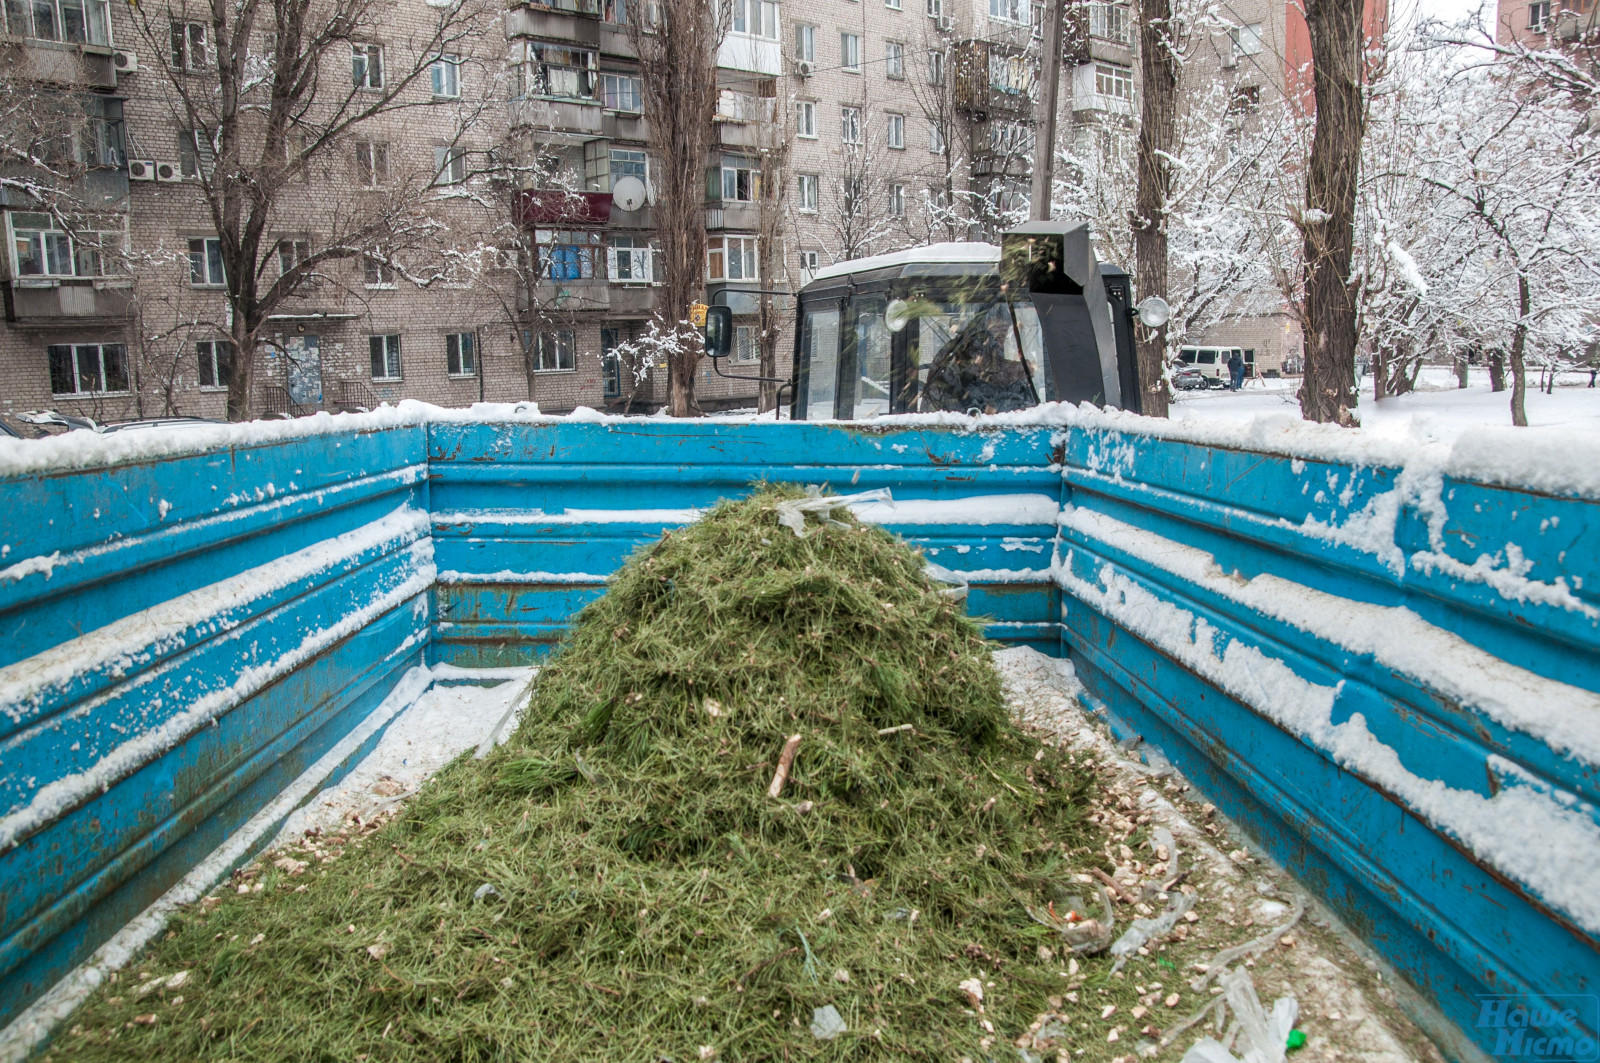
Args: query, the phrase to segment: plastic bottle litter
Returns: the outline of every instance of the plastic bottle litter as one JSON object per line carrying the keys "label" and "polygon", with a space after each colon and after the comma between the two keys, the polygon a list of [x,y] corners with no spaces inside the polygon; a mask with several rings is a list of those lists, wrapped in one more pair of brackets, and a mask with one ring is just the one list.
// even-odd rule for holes
{"label": "plastic bottle litter", "polygon": [[473,900],[481,900],[489,896],[498,896],[498,891],[491,883],[484,883],[473,892]]}
{"label": "plastic bottle litter", "polygon": [[1283,1063],[1298,1012],[1297,1001],[1291,997],[1276,999],[1270,1014],[1262,1008],[1249,973],[1241,968],[1229,971],[1221,981],[1228,1006],[1234,1011],[1244,1054],[1237,1058],[1221,1043],[1211,1038],[1202,1038],[1183,1055],[1182,1063]]}
{"label": "plastic bottle litter", "polygon": [[831,1040],[847,1030],[845,1022],[832,1004],[814,1009],[810,1029],[814,1037],[819,1040]]}

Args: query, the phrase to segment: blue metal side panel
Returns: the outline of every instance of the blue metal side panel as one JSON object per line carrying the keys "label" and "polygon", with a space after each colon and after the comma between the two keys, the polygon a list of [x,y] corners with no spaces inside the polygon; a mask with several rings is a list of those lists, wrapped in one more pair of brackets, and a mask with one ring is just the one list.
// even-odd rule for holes
{"label": "blue metal side panel", "polygon": [[38,521],[6,521],[0,539],[0,758],[0,1023],[7,1020],[159,895],[370,712],[408,666],[423,660],[430,629],[433,573],[422,427],[316,435],[180,458],[0,479],[0,513],[38,513]]}
{"label": "blue metal side panel", "polygon": [[[1358,719],[1413,777],[1487,800],[1508,786],[1530,786],[1564,808],[1595,818],[1597,765],[1484,712],[1374,653],[1317,633],[1318,621],[1339,632],[1340,602],[1403,608],[1497,659],[1582,690],[1594,690],[1600,634],[1591,572],[1600,553],[1600,506],[1590,499],[1544,495],[1391,469],[1347,467],[1106,432],[1075,432],[1067,444],[1068,511],[1061,541],[1062,640],[1090,690],[1176,762],[1212,799],[1313,889],[1488,1052],[1495,1032],[1475,1029],[1480,994],[1527,994],[1536,1007],[1548,996],[1600,989],[1600,937],[1565,910],[1491,863],[1361,767],[1345,766],[1310,737],[1289,731],[1268,708],[1232,694],[1185,662],[1247,652],[1333,694],[1331,726]],[[1308,628],[1281,607],[1312,596],[1322,617]],[[1214,565],[1204,564],[1183,548],[1209,553]],[[1589,724],[1570,721],[1574,741]]]}

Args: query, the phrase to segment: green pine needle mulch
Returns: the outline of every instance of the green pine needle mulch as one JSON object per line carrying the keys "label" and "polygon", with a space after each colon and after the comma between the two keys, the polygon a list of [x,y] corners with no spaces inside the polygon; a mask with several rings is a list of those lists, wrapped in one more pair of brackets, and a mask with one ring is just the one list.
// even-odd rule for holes
{"label": "green pine needle mulch", "polygon": [[[1127,1049],[1086,1028],[1107,1003],[1133,1004],[1134,990],[1096,958],[1071,979],[1061,941],[1024,907],[1073,904],[1067,884],[1096,860],[1105,836],[1083,817],[1094,775],[1012,724],[979,627],[923,575],[920,557],[888,533],[846,519],[842,528],[811,521],[804,539],[778,525],[772,505],[795,492],[767,487],[638,552],[582,614],[538,681],[520,728],[484,761],[464,757],[439,774],[388,826],[301,874],[259,863],[260,892],[225,892],[181,915],[167,936],[92,998],[48,1052],[60,1060],[624,1060],[1019,1059],[1014,1040],[1047,1011],[1076,1059],[1101,1060]],[[780,798],[767,795],[785,740],[799,734],[798,754]],[[832,1004],[848,1029],[831,1041],[812,1036],[813,1010]],[[140,972],[164,979],[185,970],[181,986],[139,996]],[[974,976],[987,984],[981,1014],[958,986]]]}

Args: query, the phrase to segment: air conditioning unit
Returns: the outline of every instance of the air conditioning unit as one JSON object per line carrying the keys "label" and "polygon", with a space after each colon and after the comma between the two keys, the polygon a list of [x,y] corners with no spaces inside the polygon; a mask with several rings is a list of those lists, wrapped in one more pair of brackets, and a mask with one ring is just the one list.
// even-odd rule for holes
{"label": "air conditioning unit", "polygon": [[809,61],[801,60],[796,62],[796,71],[799,77],[804,78],[809,78],[813,72],[813,64]]}
{"label": "air conditioning unit", "polygon": [[1238,54],[1231,46],[1223,52],[1221,59],[1221,64],[1224,69],[1231,69],[1237,67],[1238,61]]}
{"label": "air conditioning unit", "polygon": [[164,182],[182,182],[183,176],[180,168],[176,163],[164,162],[156,162],[155,167],[156,180]]}
{"label": "air conditioning unit", "polygon": [[130,50],[116,50],[113,54],[113,65],[118,73],[133,73],[138,71],[139,66],[137,53]]}
{"label": "air conditioning unit", "polygon": [[149,160],[130,160],[128,164],[129,179],[135,181],[151,181],[156,179],[156,163]]}

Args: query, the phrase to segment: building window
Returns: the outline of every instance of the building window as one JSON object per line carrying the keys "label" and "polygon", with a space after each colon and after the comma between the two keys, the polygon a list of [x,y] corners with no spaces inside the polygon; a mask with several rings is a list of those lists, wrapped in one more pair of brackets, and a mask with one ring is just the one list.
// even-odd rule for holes
{"label": "building window", "polygon": [[816,138],[816,105],[814,101],[796,101],[796,136],[804,138]]}
{"label": "building window", "polygon": [[799,174],[797,188],[797,209],[803,212],[814,212],[818,209],[819,195],[819,176],[812,174]]}
{"label": "building window", "polygon": [[751,160],[728,158],[724,158],[721,170],[721,199],[726,202],[752,202],[760,198],[761,171]]}
{"label": "building window", "polygon": [[1232,51],[1235,57],[1253,56],[1263,51],[1262,24],[1256,23],[1230,29]]}
{"label": "building window", "polygon": [[601,16],[604,22],[625,27],[629,22],[630,6],[629,0],[603,0]]}
{"label": "building window", "polygon": [[540,229],[535,231],[535,242],[539,257],[539,271],[542,276],[556,281],[590,279],[595,276],[595,253],[600,243],[600,233],[588,231],[561,231]]}
{"label": "building window", "polygon": [[1034,145],[1034,132],[1031,126],[1020,122],[996,120],[990,123],[988,131],[988,141],[990,149],[993,153],[1001,155],[1031,155]]}
{"label": "building window", "polygon": [[989,12],[991,18],[1022,24],[1027,24],[1031,17],[1030,4],[1029,0],[989,0]]}
{"label": "building window", "polygon": [[477,368],[476,357],[476,335],[471,331],[446,334],[447,372],[449,376],[460,377],[468,377],[476,375]]}
{"label": "building window", "polygon": [[1101,63],[1097,63],[1095,69],[1095,90],[1098,95],[1130,102],[1133,100],[1133,75],[1130,67]]}
{"label": "building window", "polygon": [[387,289],[395,287],[393,267],[387,262],[379,258],[370,255],[363,258],[364,283],[366,287]]}
{"label": "building window", "polygon": [[210,177],[214,171],[216,153],[214,136],[208,129],[181,130],[178,135],[178,147],[180,174],[186,178]]}
{"label": "building window", "polygon": [[458,147],[434,147],[434,154],[436,173],[433,184],[438,185],[450,185],[462,183],[466,178],[466,152]]}
{"label": "building window", "polygon": [[936,86],[943,85],[945,78],[945,52],[936,50],[929,53],[928,60],[928,81],[930,85]]}
{"label": "building window", "polygon": [[352,70],[353,86],[359,89],[382,90],[384,83],[384,71],[381,45],[366,43],[352,43]]}
{"label": "building window", "polygon": [[903,150],[905,146],[905,116],[897,114],[887,115],[886,144],[889,149]]}
{"label": "building window", "polygon": [[125,344],[54,344],[47,347],[52,392],[57,395],[100,395],[128,392],[128,376]]}
{"label": "building window", "polygon": [[371,377],[372,381],[398,381],[402,379],[401,353],[401,336],[396,334],[369,336],[369,346]]}
{"label": "building window", "polygon": [[842,107],[841,112],[841,140],[847,144],[858,144],[861,140],[861,109],[854,107]]}
{"label": "building window", "polygon": [[12,212],[8,217],[12,228],[14,256],[13,266],[14,276],[76,276],[76,263],[71,235],[59,229],[50,215]]}
{"label": "building window", "polygon": [[758,280],[757,240],[756,236],[731,236],[715,235],[708,238],[707,253],[708,279],[713,280]]}
{"label": "building window", "polygon": [[522,97],[537,96],[591,100],[596,94],[597,52],[563,45],[529,42],[524,45],[524,61],[518,64],[518,95]]}
{"label": "building window", "polygon": [[575,336],[574,329],[544,331],[538,335],[535,347],[535,370],[539,372],[570,371],[575,369]]}
{"label": "building window", "polygon": [[888,203],[889,214],[894,217],[902,217],[906,214],[905,193],[905,187],[902,183],[890,184],[889,190]]}
{"label": "building window", "polygon": [[1533,32],[1544,33],[1550,20],[1551,8],[1550,0],[1543,0],[1528,5],[1528,29]]}
{"label": "building window", "polygon": [[902,79],[904,75],[904,48],[902,43],[897,41],[885,41],[885,68],[886,76],[891,79]]}
{"label": "building window", "polygon": [[796,60],[811,63],[816,63],[816,37],[817,27],[813,25],[799,24],[796,28]]}
{"label": "building window", "polygon": [[[208,69],[207,25],[197,22],[172,21],[170,28],[171,64],[173,69],[188,72],[199,72]],[[8,2],[8,8],[14,5]]]}
{"label": "building window", "polygon": [[927,17],[937,19],[942,17],[943,13],[943,0],[926,0],[926,11]]}
{"label": "building window", "polygon": [[862,51],[861,45],[862,41],[861,35],[849,33],[841,33],[841,70],[861,73]]}
{"label": "building window", "polygon": [[[303,239],[283,239],[278,242],[277,253],[281,277],[286,276],[312,256],[311,241]],[[293,290],[304,291],[313,287],[315,279],[313,275],[308,273],[295,283]]]}
{"label": "building window", "polygon": [[609,152],[609,168],[613,187],[619,178],[629,176],[636,177],[642,182],[647,181],[648,167],[645,150],[611,148]]}
{"label": "building window", "polygon": [[208,340],[196,342],[199,384],[203,388],[227,388],[231,383],[233,363],[231,342],[223,340]]}
{"label": "building window", "polygon": [[798,254],[798,262],[803,284],[808,283],[813,279],[819,267],[820,252],[815,250],[800,250]]}
{"label": "building window", "polygon": [[731,28],[732,32],[775,40],[779,38],[778,17],[778,4],[772,0],[732,0],[732,13]]}
{"label": "building window", "polygon": [[752,363],[758,360],[759,352],[756,327],[747,325],[740,325],[735,327],[733,350],[734,361],[738,363]]}
{"label": "building window", "polygon": [[607,109],[619,111],[637,113],[642,111],[642,83],[639,77],[619,74],[602,74],[601,81],[603,106]]}
{"label": "building window", "polygon": [[989,82],[992,90],[1010,95],[1022,95],[1032,88],[1032,63],[1026,55],[1007,55],[991,52],[989,59]]}
{"label": "building window", "polygon": [[356,174],[359,184],[364,187],[385,187],[389,182],[389,145],[385,142],[357,141],[355,145]]}
{"label": "building window", "polygon": [[1125,5],[1117,3],[1090,3],[1089,8],[1091,36],[1125,44],[1130,42],[1130,29],[1129,8]]}
{"label": "building window", "polygon": [[109,4],[103,0],[11,0],[0,13],[0,28],[14,36],[80,44],[109,45]]}
{"label": "building window", "polygon": [[191,284],[196,287],[221,287],[226,283],[222,251],[222,243],[220,238],[198,238],[188,240]]}
{"label": "building window", "polygon": [[437,98],[458,98],[460,94],[460,56],[442,55],[430,65],[430,77],[433,96]]}
{"label": "building window", "polygon": [[638,236],[618,236],[611,237],[609,252],[608,271],[612,282],[639,283],[650,283],[653,279],[653,250],[648,239]]}
{"label": "building window", "polygon": [[944,154],[946,150],[946,140],[943,125],[938,121],[930,121],[929,126],[929,150],[936,154]]}
{"label": "building window", "polygon": [[616,349],[622,344],[620,329],[610,328],[602,328],[601,333],[601,355],[603,386],[603,396],[607,399],[616,399],[622,396],[622,360]]}

